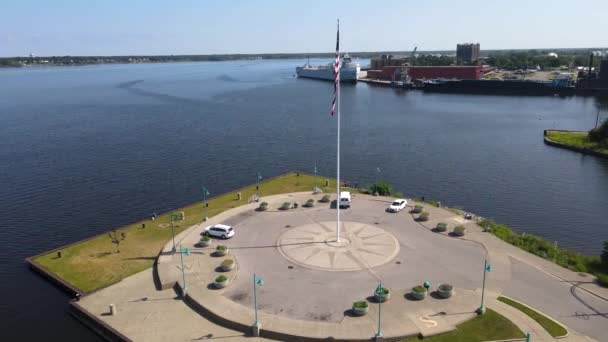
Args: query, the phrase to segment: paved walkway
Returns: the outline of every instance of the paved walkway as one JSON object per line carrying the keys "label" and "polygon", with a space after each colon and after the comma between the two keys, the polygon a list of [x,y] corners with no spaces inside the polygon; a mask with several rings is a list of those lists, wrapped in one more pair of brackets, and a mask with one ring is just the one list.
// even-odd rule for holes
{"label": "paved walkway", "polygon": [[[420,229],[434,227],[439,220],[450,224],[450,228],[463,222],[467,228],[466,239],[482,244],[489,250],[488,258],[492,261],[494,270],[488,274],[487,306],[510,319],[524,331],[533,333],[534,341],[549,341],[554,340],[537,323],[521,312],[495,299],[500,293],[504,293],[533,307],[566,324],[570,329],[570,334],[564,341],[588,341],[592,340],[577,332],[584,332],[600,341],[605,340],[607,304],[601,297],[608,298],[608,291],[589,282],[590,277],[572,272],[503,242],[490,234],[481,232],[480,228],[443,209],[431,207],[427,203],[424,208],[431,212],[431,221],[418,225]],[[153,331],[157,331],[162,340],[192,340],[209,338],[207,334],[228,339],[243,339],[242,333],[216,326],[203,318],[180,300],[176,300],[174,290],[159,292],[155,290],[149,270],[128,278],[115,285],[82,299],[81,304],[120,331],[135,340],[155,340]],[[462,315],[448,315],[432,316],[445,309],[445,302],[431,298],[421,302],[406,302],[411,308],[406,313],[396,304],[404,300],[393,300],[382,306],[386,335],[407,330],[431,335],[439,330],[450,330],[458,323],[473,316],[469,302],[478,299],[479,291],[465,291],[450,299],[463,309],[450,311]],[[197,298],[208,307],[242,324],[249,325],[253,320],[253,310],[218,294],[228,290],[214,291],[202,287],[190,286],[187,294]],[[339,325],[347,328],[340,329],[345,337],[373,336],[376,330],[376,304],[370,304],[370,314],[363,318],[345,317]],[[186,265],[186,278],[199,283],[210,283],[216,273],[200,263],[205,258],[212,260],[209,252],[197,251]],[[177,257],[168,253],[159,257],[158,272],[163,283],[169,286],[176,282],[181,283],[181,271]],[[335,323],[330,330],[328,322],[314,322],[298,321],[294,326],[294,332],[303,328],[307,331],[314,330],[313,335],[336,337]],[[232,217],[252,213],[255,203],[236,208],[212,218],[208,224],[227,221]],[[275,315],[262,308],[261,316],[266,323],[262,328],[268,329],[284,325],[287,318]],[[194,244],[203,225],[188,229],[175,239],[186,245]],[[307,199],[309,194],[290,194],[263,198],[268,202],[282,203],[286,196]],[[106,316],[108,303],[118,304],[118,316]],[[227,274],[234,281],[248,281],[238,275],[240,271]],[[404,296],[405,289],[394,289],[394,295]],[[370,198],[371,201],[385,201],[390,199]],[[383,216],[379,214],[372,218],[381,220]],[[541,278],[531,277],[530,267],[533,273]],[[453,237],[444,236],[446,240],[453,241]],[[433,239],[441,234],[433,233]],[[241,261],[236,258],[240,268]]]}
{"label": "paved walkway", "polygon": [[[157,341],[161,342],[170,341],[204,341],[209,340],[232,341],[241,341],[246,338],[243,333],[214,324],[195,312],[182,301],[173,289],[162,291],[155,290],[153,275],[153,269],[150,268],[107,288],[103,289],[81,299],[79,304],[126,336],[135,341]],[[118,312],[115,316],[109,316],[109,304],[115,304]],[[255,342],[268,340],[250,337],[246,339]]]}

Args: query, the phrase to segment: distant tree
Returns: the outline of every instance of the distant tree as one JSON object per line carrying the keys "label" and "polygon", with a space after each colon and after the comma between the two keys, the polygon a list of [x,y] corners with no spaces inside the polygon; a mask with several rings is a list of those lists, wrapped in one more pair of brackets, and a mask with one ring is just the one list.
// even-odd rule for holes
{"label": "distant tree", "polygon": [[383,181],[381,181],[373,184],[369,187],[369,191],[372,193],[377,193],[382,196],[392,195],[393,191],[391,185]]}
{"label": "distant tree", "polygon": [[598,127],[590,130],[588,136],[591,141],[602,143],[600,142],[608,142],[608,120],[606,120]]}
{"label": "distant tree", "polygon": [[109,233],[109,239],[110,237],[112,243],[116,245],[116,253],[120,253],[119,246],[122,241],[125,240],[126,236],[127,235],[123,232],[118,232],[117,230],[113,230],[113,231]]}
{"label": "distant tree", "polygon": [[604,241],[603,245],[603,251],[601,255],[601,262],[603,266],[607,269],[608,269],[608,241]]}

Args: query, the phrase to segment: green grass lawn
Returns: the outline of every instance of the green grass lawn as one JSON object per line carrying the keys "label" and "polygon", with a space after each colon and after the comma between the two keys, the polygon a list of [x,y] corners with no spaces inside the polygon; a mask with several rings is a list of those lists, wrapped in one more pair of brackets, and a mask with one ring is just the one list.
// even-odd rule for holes
{"label": "green grass lawn", "polygon": [[[199,202],[184,208],[177,209],[169,213],[162,214],[154,221],[149,220],[137,222],[117,229],[121,232],[125,232],[126,237],[120,244],[120,253],[116,253],[116,247],[111,241],[107,233],[62,249],[62,258],[57,258],[55,251],[35,257],[33,261],[83,292],[88,293],[115,283],[122,279],[153,266],[160,250],[171,238],[170,217],[171,213],[185,212],[185,220],[174,222],[176,234],[195,224],[202,222],[203,216],[203,203]],[[260,196],[265,196],[291,192],[312,191],[313,175],[290,173],[285,175],[260,183]],[[227,210],[247,203],[248,198],[255,193],[255,185],[253,185],[209,199],[208,216],[211,217]],[[316,185],[327,192],[335,192],[335,180],[330,178],[330,187],[321,187],[325,177],[317,176]],[[238,202],[236,194],[240,191],[243,199]],[[142,222],[147,226],[142,229]]]}
{"label": "green grass lawn", "polygon": [[[514,324],[506,318],[490,309],[486,309],[486,313],[461,324],[457,326],[457,330],[444,334],[429,337],[421,340],[427,342],[476,342],[496,340],[524,338],[524,333]],[[420,340],[416,337],[411,337],[401,341],[404,342],[411,342]]]}
{"label": "green grass lawn", "polygon": [[558,337],[566,335],[568,332],[565,328],[555,322],[544,315],[528,307],[504,297],[498,297],[498,300],[509,305],[514,307],[521,311],[533,319],[541,325],[550,335],[554,337]]}
{"label": "green grass lawn", "polygon": [[600,144],[596,142],[589,141],[587,132],[569,132],[547,131],[547,138],[556,142],[580,148],[589,149],[601,153],[608,155],[608,145],[604,144]]}

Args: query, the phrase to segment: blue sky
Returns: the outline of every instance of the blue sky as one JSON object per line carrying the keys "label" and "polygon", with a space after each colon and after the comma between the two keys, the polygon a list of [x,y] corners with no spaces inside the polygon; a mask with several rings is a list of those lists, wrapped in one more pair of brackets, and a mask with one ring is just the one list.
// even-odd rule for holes
{"label": "blue sky", "polygon": [[415,45],[421,50],[455,49],[456,42],[480,42],[482,49],[581,47],[608,47],[608,0],[569,1],[555,0],[461,1],[433,0],[298,1],[280,0],[245,1],[241,0],[222,1],[188,0],[163,1],[157,0],[108,0],[102,1],[52,0],[21,0],[16,1],[4,1],[0,7],[0,56],[41,55],[100,55],[167,54],[255,53],[274,52],[331,52],[335,45],[335,21],[338,16],[341,21],[342,50],[348,51],[411,50]]}

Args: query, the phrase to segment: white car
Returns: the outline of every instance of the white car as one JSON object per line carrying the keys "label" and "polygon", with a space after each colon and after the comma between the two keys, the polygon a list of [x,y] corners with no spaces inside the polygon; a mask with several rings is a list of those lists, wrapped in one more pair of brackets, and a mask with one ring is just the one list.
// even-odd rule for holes
{"label": "white car", "polygon": [[387,209],[388,212],[392,212],[396,213],[400,211],[406,207],[407,205],[407,200],[403,199],[395,199]]}
{"label": "white car", "polygon": [[219,238],[226,239],[233,237],[235,234],[235,232],[232,226],[230,226],[222,224],[217,224],[215,225],[206,227],[204,233],[206,235]]}

